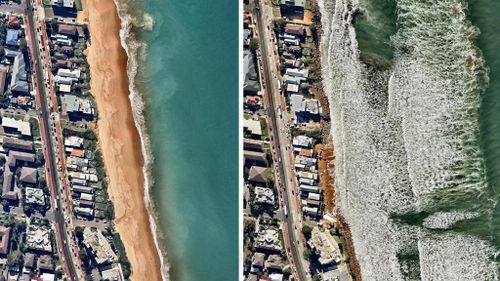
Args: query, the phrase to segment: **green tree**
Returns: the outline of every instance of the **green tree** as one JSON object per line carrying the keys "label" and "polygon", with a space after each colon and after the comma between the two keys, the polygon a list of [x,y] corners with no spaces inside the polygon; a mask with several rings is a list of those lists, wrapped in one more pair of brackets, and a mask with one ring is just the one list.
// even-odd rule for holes
{"label": "green tree", "polygon": [[115,214],[114,207],[111,201],[108,201],[107,204],[106,209],[104,214],[107,219],[109,220],[113,220],[115,216]]}
{"label": "green tree", "polygon": [[78,225],[75,229],[75,235],[78,240],[82,241],[83,239],[83,234],[84,228],[79,226]]}
{"label": "green tree", "polygon": [[303,253],[303,256],[306,260],[310,260],[312,256],[312,253],[310,249],[306,248]]}
{"label": "green tree", "polygon": [[20,266],[22,263],[22,255],[21,251],[17,250],[12,252],[7,256],[7,265],[10,266]]}
{"label": "green tree", "polygon": [[83,247],[80,247],[80,249],[78,253],[79,257],[82,262],[83,263],[87,266],[89,263],[89,258],[86,251]]}
{"label": "green tree", "polygon": [[307,239],[305,240],[309,240],[311,238],[312,228],[310,226],[306,225],[305,224],[302,228],[302,233],[303,233],[305,238]]}
{"label": "green tree", "polygon": [[318,274],[317,274],[312,277],[312,281],[322,281],[322,279],[320,275]]}
{"label": "green tree", "polygon": [[248,236],[251,236],[255,231],[255,221],[252,219],[244,219],[244,234]]}
{"label": "green tree", "polygon": [[273,20],[274,26],[275,30],[276,28],[277,33],[282,33],[285,27],[286,23],[286,21],[285,20],[281,18],[278,18]]}
{"label": "green tree", "polygon": [[250,42],[249,47],[252,52],[256,52],[259,48],[259,42],[257,38],[253,37],[254,38],[251,38]]}

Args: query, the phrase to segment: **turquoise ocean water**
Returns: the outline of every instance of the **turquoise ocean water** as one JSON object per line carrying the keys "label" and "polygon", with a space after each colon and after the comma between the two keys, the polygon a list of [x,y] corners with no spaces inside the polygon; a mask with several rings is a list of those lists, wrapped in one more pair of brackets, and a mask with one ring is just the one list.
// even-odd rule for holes
{"label": "turquoise ocean water", "polygon": [[[229,0],[199,1],[142,0],[122,2],[122,19],[132,21],[131,35],[140,43],[145,43],[147,47],[139,50],[138,71],[135,82],[139,94],[145,102],[144,118],[154,160],[151,169],[152,184],[151,197],[156,208],[162,246],[167,252],[171,280],[187,281],[210,280],[238,280],[238,65],[238,2]],[[131,39],[128,43],[131,50],[137,47]],[[152,18],[152,28],[144,23],[150,23]]]}

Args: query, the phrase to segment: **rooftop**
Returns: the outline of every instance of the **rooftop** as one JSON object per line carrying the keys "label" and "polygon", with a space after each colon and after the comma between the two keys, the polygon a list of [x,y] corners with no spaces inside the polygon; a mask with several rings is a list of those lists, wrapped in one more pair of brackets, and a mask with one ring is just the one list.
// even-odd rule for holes
{"label": "rooftop", "polygon": [[273,251],[280,252],[282,248],[281,246],[281,242],[279,238],[279,229],[273,226],[264,225],[260,225],[257,233],[257,237],[255,238],[254,247],[257,249]]}
{"label": "rooftop", "polygon": [[10,230],[12,230],[8,227],[0,226],[0,254],[7,254],[8,252],[9,241],[10,235]]}
{"label": "rooftop", "polygon": [[4,42],[8,45],[15,46],[19,46],[18,39],[19,34],[17,30],[11,29],[7,29],[6,42]]}
{"label": "rooftop", "polygon": [[267,175],[270,170],[268,169],[270,168],[257,166],[252,166],[249,171],[248,181],[249,180],[250,181],[262,183],[267,183],[268,181]]}
{"label": "rooftop", "polygon": [[341,254],[340,249],[338,244],[328,230],[322,231],[317,227],[313,227],[311,238],[308,242],[315,251],[319,256],[318,260],[321,265],[338,264],[341,260]]}
{"label": "rooftop", "polygon": [[37,182],[37,169],[28,167],[22,167],[21,169],[21,173],[19,177],[19,179],[20,181],[25,183],[36,184]]}
{"label": "rooftop", "polygon": [[29,86],[27,82],[26,66],[25,63],[24,56],[21,52],[9,51],[14,55],[14,62],[12,66],[12,73],[11,82],[10,86],[12,91],[14,92],[29,93]]}
{"label": "rooftop", "polygon": [[275,201],[275,198],[273,190],[270,188],[268,188],[256,186],[254,190],[255,196],[255,203],[263,203],[271,205],[274,205]]}
{"label": "rooftop", "polygon": [[243,125],[245,130],[246,130],[253,135],[261,136],[262,134],[262,130],[260,121],[251,119],[244,119],[244,121]]}
{"label": "rooftop", "polygon": [[312,146],[312,138],[304,135],[299,135],[294,137],[292,142],[293,146],[309,148]]}
{"label": "rooftop", "polygon": [[25,192],[25,197],[26,203],[30,204],[45,205],[45,201],[44,197],[45,197],[43,190],[39,188],[36,188],[26,187]]}
{"label": "rooftop", "polygon": [[31,130],[30,123],[26,121],[19,120],[12,118],[7,117],[3,117],[2,120],[2,125],[4,128],[13,129],[20,133],[21,135],[26,136],[31,136]]}
{"label": "rooftop", "polygon": [[97,264],[101,265],[114,262],[117,258],[116,254],[113,251],[108,241],[99,230],[92,230],[88,227],[85,227],[83,234],[84,237],[83,242],[88,249],[93,253],[93,256],[97,263]]}
{"label": "rooftop", "polygon": [[43,251],[48,252],[52,252],[51,233],[50,229],[42,226],[34,225],[29,225],[27,231],[26,244],[29,249]]}
{"label": "rooftop", "polygon": [[63,24],[59,24],[58,27],[58,32],[61,34],[73,36],[77,34],[77,29],[75,25]]}
{"label": "rooftop", "polygon": [[305,1],[303,0],[281,0],[280,3],[281,5],[285,5],[297,7],[304,8],[305,4]]}
{"label": "rooftop", "polygon": [[108,280],[113,281],[123,281],[124,279],[123,274],[121,268],[121,267],[118,263],[118,265],[112,267],[108,269],[101,271],[102,278],[104,281]]}

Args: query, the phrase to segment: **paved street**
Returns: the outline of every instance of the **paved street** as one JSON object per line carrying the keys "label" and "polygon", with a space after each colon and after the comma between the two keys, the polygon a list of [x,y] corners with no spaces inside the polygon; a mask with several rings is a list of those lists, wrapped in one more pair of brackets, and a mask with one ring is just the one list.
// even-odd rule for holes
{"label": "paved street", "polygon": [[46,152],[47,176],[52,196],[52,203],[54,210],[54,216],[56,227],[58,245],[62,250],[64,266],[70,280],[81,280],[81,274],[78,274],[76,270],[74,253],[71,252],[71,239],[68,239],[67,234],[69,232],[66,228],[65,216],[71,216],[71,213],[64,214],[63,204],[61,202],[59,189],[60,175],[57,170],[56,153],[59,152],[53,148],[59,148],[58,146],[54,147],[54,140],[51,134],[50,111],[51,108],[47,101],[46,88],[47,84],[44,75],[46,62],[41,60],[46,58],[42,47],[44,45],[41,41],[39,21],[35,21],[34,8],[34,3],[28,2],[26,6],[25,14],[28,21],[27,23],[28,33],[32,54],[32,58],[34,58],[34,69],[35,73],[34,77],[36,81],[34,81],[39,100],[40,120],[41,133],[44,141]]}
{"label": "paved street", "polygon": [[[288,132],[288,128],[289,116],[286,116],[284,100],[280,94],[278,80],[279,74],[277,70],[277,59],[272,38],[271,30],[267,26],[272,24],[272,7],[257,0],[256,3],[255,15],[257,16],[257,21],[259,36],[259,43],[263,67],[263,74],[265,82],[268,100],[268,113],[270,120],[270,127],[272,135],[272,143],[274,144],[275,158],[275,170],[278,175],[279,191],[283,201],[280,200],[282,209],[286,208],[288,211],[284,227],[284,234],[286,247],[291,253],[291,261],[295,270],[295,274],[298,280],[311,280],[304,265],[306,262],[303,258],[303,254],[302,235],[301,231],[302,227],[300,204],[296,188],[295,179],[292,169],[291,155],[289,152],[288,147],[291,142]],[[281,107],[282,114],[278,114],[278,107]]]}

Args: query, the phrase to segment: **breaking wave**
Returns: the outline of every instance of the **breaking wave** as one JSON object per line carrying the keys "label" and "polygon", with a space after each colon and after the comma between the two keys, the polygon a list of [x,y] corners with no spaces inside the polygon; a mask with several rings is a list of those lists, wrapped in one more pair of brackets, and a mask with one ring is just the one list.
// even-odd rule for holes
{"label": "breaking wave", "polygon": [[[363,280],[478,280],[498,280],[498,270],[494,257],[497,251],[491,242],[454,230],[455,223],[469,220],[481,215],[490,216],[494,201],[489,191],[482,154],[479,144],[479,125],[478,114],[481,94],[488,82],[486,65],[474,41],[479,32],[467,19],[467,4],[462,0],[427,1],[395,0],[397,32],[390,38],[395,54],[389,64],[365,53],[359,48],[353,23],[362,11],[362,0],[319,0],[323,31],[321,46],[324,87],[330,101],[333,138],[336,156],[335,177],[338,211],[342,213],[349,223]],[[429,214],[422,220],[407,220],[395,219],[410,214]],[[432,227],[446,230],[437,233]]]}

